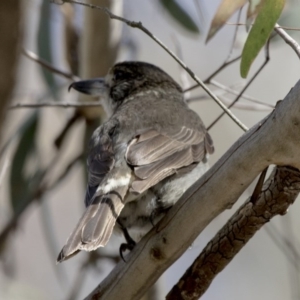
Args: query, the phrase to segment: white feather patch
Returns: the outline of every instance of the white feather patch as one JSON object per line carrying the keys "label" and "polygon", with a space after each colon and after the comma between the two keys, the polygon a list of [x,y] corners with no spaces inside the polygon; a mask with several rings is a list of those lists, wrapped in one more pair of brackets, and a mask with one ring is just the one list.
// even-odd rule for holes
{"label": "white feather patch", "polygon": [[101,191],[102,193],[106,194],[116,189],[116,188],[129,185],[131,177],[131,176],[132,175],[128,174],[124,176],[120,176],[119,178],[112,178],[108,179],[107,184],[103,187],[99,187],[97,191],[97,192]]}

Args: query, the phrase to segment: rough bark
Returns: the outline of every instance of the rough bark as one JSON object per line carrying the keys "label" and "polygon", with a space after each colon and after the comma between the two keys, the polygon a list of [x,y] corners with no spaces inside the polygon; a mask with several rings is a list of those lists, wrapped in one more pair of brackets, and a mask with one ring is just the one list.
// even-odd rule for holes
{"label": "rough bark", "polygon": [[259,229],[277,215],[284,215],[287,211],[288,207],[295,201],[300,191],[300,171],[289,167],[276,167],[264,185],[258,197],[254,202],[250,197],[246,203],[236,212],[225,225],[208,244],[178,282],[167,295],[166,300],[197,300],[203,295],[210,285],[217,274],[221,272],[254,235]]}

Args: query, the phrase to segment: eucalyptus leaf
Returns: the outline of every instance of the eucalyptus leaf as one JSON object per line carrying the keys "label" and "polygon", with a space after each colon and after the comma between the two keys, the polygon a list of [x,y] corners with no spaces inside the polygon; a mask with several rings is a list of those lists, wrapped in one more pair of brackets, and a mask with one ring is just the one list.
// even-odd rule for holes
{"label": "eucalyptus leaf", "polygon": [[221,29],[228,20],[235,12],[246,4],[248,0],[223,0],[219,6],[215,15],[212,21],[207,38],[207,42]]}
{"label": "eucalyptus leaf", "polygon": [[250,68],[254,60],[257,56],[259,52],[266,43],[269,37],[272,32],[275,25],[280,16],[282,11],[285,4],[285,0],[264,0],[262,3],[258,14],[246,41],[243,49],[240,70],[242,78],[246,78]]}
{"label": "eucalyptus leaf", "polygon": [[174,0],[160,0],[159,2],[174,19],[176,21],[185,29],[193,33],[199,34],[201,32],[200,31],[197,25],[192,18],[182,6]]}
{"label": "eucalyptus leaf", "polygon": [[26,162],[29,156],[35,148],[35,138],[38,125],[38,113],[36,112],[28,118],[26,123],[26,127],[24,131],[20,133],[21,136],[16,148],[16,150],[13,156],[11,169],[10,176],[10,189],[11,203],[14,213],[17,214],[26,206],[27,202],[31,200],[30,185],[31,185],[30,178],[26,178],[24,170]]}

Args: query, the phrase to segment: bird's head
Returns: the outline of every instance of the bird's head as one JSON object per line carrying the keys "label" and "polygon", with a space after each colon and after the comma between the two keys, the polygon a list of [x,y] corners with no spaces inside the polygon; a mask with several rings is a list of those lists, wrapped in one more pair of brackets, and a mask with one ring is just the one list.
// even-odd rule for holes
{"label": "bird's head", "polygon": [[160,92],[173,91],[182,93],[182,89],[169,75],[159,68],[151,64],[143,62],[121,62],[112,67],[104,78],[97,78],[75,82],[70,85],[69,89],[73,88],[77,91],[97,97],[104,100],[104,105],[111,107],[112,111],[122,103],[126,99],[138,93],[146,92],[150,90],[155,90]]}

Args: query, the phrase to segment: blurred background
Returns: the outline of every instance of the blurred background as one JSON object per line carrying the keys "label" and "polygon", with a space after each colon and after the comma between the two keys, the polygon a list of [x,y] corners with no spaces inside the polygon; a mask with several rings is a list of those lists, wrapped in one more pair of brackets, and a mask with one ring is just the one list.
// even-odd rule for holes
{"label": "blurred background", "polygon": [[[107,247],[91,254],[81,252],[73,258],[59,265],[55,263],[58,253],[83,212],[86,180],[85,153],[91,132],[106,118],[100,107],[63,108],[57,107],[26,108],[21,106],[30,103],[51,103],[96,101],[73,92],[68,93],[68,87],[73,80],[104,76],[115,62],[126,60],[142,60],[159,66],[186,88],[194,85],[193,81],[165,51],[141,31],[131,28],[116,20],[110,20],[104,12],[72,4],[51,3],[47,0],[13,0],[0,3],[1,72],[0,77],[1,114],[0,204],[0,299],[13,300],[82,299],[109,273],[118,260],[118,249],[122,237],[113,238]],[[94,0],[85,2],[108,7],[114,13],[133,21],[139,21],[181,58],[203,81],[215,72],[224,62],[234,58],[240,54],[247,35],[246,26],[239,26],[235,40],[236,25],[225,25],[209,43],[205,43],[207,32],[220,1],[183,0],[179,1]],[[300,299],[300,245],[298,236],[300,203],[296,201],[291,210],[284,217],[277,217],[257,233],[254,237],[214,281],[202,299],[244,299]],[[232,111],[250,128],[269,113],[278,100],[283,99],[299,78],[299,63],[297,55],[282,41],[275,36],[270,45],[270,61],[246,91],[247,96],[266,104],[258,104],[243,98]],[[186,252],[160,279],[160,295],[156,299],[163,299],[205,245],[252,192],[254,186],[250,186],[233,208],[216,218],[197,239]],[[247,83],[266,59],[262,50],[251,69],[247,79],[241,79],[239,71],[239,61],[229,65],[215,76],[210,86],[227,105],[236,96],[225,91],[223,86],[239,92]],[[210,165],[214,164],[244,132],[225,115],[210,130],[217,151],[210,157]],[[190,107],[198,112],[208,127],[222,111],[199,87],[186,94],[186,99],[191,101]],[[299,8],[298,1],[289,0],[278,23],[288,26],[300,27]],[[65,74],[59,75],[40,65],[43,60]],[[299,34],[295,31],[288,32],[299,42]],[[229,22],[237,23],[237,13]],[[245,13],[243,9],[240,19],[243,23]]]}

